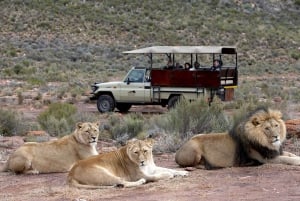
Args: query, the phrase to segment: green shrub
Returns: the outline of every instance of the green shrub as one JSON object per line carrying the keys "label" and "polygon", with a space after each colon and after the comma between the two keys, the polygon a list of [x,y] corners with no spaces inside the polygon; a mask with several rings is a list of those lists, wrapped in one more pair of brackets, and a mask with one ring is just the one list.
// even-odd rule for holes
{"label": "green shrub", "polygon": [[300,55],[299,51],[294,51],[291,53],[291,57],[296,60],[299,60],[300,59]]}
{"label": "green shrub", "polygon": [[294,0],[294,2],[295,4],[300,6],[300,0]]}
{"label": "green shrub", "polygon": [[47,110],[38,115],[37,119],[42,128],[47,131],[50,135],[55,136],[62,136],[68,134],[72,132],[75,126],[76,107],[73,105],[65,103],[54,103],[50,104]]}
{"label": "green shrub", "polygon": [[22,118],[20,114],[15,112],[16,111],[0,109],[0,135],[7,136],[21,135],[25,133],[25,127],[26,129],[25,123],[26,122],[22,121]]}
{"label": "green shrub", "polygon": [[22,105],[24,100],[24,98],[22,94],[23,93],[19,91],[18,93],[17,91],[18,103],[20,105]]}
{"label": "green shrub", "polygon": [[116,141],[124,142],[129,139],[137,137],[139,134],[143,132],[145,120],[142,114],[139,114],[131,113],[125,116],[121,116],[118,114],[113,113],[109,116],[107,124],[103,125],[104,129],[104,130],[108,130],[113,139],[118,140]]}
{"label": "green shrub", "polygon": [[157,118],[155,123],[158,128],[163,128],[164,132],[175,135],[181,139],[185,139],[195,134],[199,133],[220,132],[225,131],[230,127],[230,123],[224,113],[223,109],[223,104],[221,104],[219,100],[215,101],[210,107],[204,98],[203,98],[196,101],[190,103],[184,100],[181,100],[174,109],[162,116]]}
{"label": "green shrub", "polygon": [[137,136],[139,133],[143,131],[144,120],[142,115],[137,113],[138,114],[133,113],[133,114],[126,115],[124,119],[124,123],[126,127],[126,132],[129,136],[129,138],[133,138]]}
{"label": "green shrub", "polygon": [[[204,106],[202,105],[201,104],[200,108],[196,102],[194,108],[195,109],[191,108],[191,117],[193,120],[191,127],[192,132],[193,134],[202,133],[220,132],[224,132],[228,130],[231,126],[231,122],[228,118],[224,112],[224,106],[220,101],[220,100],[215,101],[217,102],[213,102],[211,106],[202,107]],[[192,111],[196,111],[197,112],[192,112]]]}
{"label": "green shrub", "polygon": [[77,111],[76,115],[75,116],[75,122],[95,122],[99,121],[99,114],[97,113],[85,112],[81,111]]}
{"label": "green shrub", "polygon": [[11,49],[9,52],[9,55],[12,57],[16,57],[17,55],[17,51],[15,49]]}
{"label": "green shrub", "polygon": [[210,107],[204,97],[198,100],[190,103],[189,101],[182,100],[177,104],[175,108],[171,110],[167,113],[162,115],[153,116],[148,122],[149,125],[145,126],[150,130],[154,130],[159,134],[154,134],[155,139],[157,136],[159,139],[156,143],[159,148],[158,152],[170,151],[172,152],[177,150],[183,142],[184,142],[192,136],[199,133],[224,132],[230,129],[232,122],[230,118],[224,113],[224,106],[219,99],[215,98],[215,100]]}
{"label": "green shrub", "polygon": [[41,124],[44,129],[52,136],[58,136],[60,137],[68,134],[72,132],[73,128],[73,126],[69,126],[71,125],[67,122],[66,118],[62,118],[58,119],[53,116],[49,116],[43,123],[44,124]]}
{"label": "green shrub", "polygon": [[24,68],[20,65],[18,64],[16,65],[15,65],[13,70],[16,75],[17,73],[17,75],[21,73],[22,73],[23,69]]}

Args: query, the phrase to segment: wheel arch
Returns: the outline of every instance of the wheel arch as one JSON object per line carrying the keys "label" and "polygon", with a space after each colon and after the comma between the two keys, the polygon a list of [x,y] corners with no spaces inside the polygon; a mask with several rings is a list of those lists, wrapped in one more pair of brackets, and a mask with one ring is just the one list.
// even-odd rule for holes
{"label": "wheel arch", "polygon": [[183,95],[182,94],[178,94],[179,93],[175,94],[171,94],[168,99],[168,104],[167,102],[168,107],[166,108],[170,109],[174,108],[177,102],[181,99]]}
{"label": "wheel arch", "polygon": [[176,96],[182,97],[183,95],[180,93],[173,93],[171,94],[170,94],[167,100],[168,100],[173,97]]}
{"label": "wheel arch", "polygon": [[115,102],[115,98],[112,92],[108,91],[102,91],[98,92],[95,96],[98,100],[99,96],[104,95],[110,95],[114,100]]}

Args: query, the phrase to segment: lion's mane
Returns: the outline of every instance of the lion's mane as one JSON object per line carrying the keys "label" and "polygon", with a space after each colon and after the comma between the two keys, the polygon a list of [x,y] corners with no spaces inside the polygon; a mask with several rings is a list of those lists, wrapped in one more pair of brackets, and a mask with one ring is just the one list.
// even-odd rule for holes
{"label": "lion's mane", "polygon": [[[245,116],[244,118],[237,122],[235,124],[231,130],[230,129],[229,135],[235,140],[237,144],[236,155],[236,163],[240,165],[261,164],[260,162],[254,159],[249,157],[249,150],[252,149],[257,151],[263,158],[270,159],[274,158],[282,154],[282,143],[286,138],[286,129],[285,124],[282,119],[282,115],[280,111],[276,110],[272,110],[266,107],[259,107],[254,111]],[[262,129],[264,129],[262,124],[271,119],[275,120],[280,128],[280,132],[278,133],[280,136],[280,142],[279,146],[273,146],[269,143],[267,138]]]}

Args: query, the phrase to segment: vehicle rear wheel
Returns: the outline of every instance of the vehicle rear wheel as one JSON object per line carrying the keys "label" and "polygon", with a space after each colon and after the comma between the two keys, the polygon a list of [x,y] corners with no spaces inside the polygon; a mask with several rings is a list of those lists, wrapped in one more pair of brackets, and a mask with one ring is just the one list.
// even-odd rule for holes
{"label": "vehicle rear wheel", "polygon": [[180,96],[177,95],[175,96],[170,97],[168,101],[168,105],[167,108],[170,109],[174,108],[180,99]]}
{"label": "vehicle rear wheel", "polygon": [[116,108],[122,113],[128,112],[128,111],[131,107],[132,105],[128,103],[117,103]]}
{"label": "vehicle rear wheel", "polygon": [[112,96],[108,95],[101,95],[98,97],[97,104],[98,111],[102,113],[109,112],[113,111],[115,107],[115,102]]}

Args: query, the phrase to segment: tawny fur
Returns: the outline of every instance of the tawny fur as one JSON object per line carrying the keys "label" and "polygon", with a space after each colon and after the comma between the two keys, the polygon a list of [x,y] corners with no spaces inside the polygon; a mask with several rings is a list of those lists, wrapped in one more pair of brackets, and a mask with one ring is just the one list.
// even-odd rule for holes
{"label": "tawny fur", "polygon": [[185,171],[179,171],[156,166],[153,159],[152,148],[154,141],[150,138],[145,140],[135,140],[129,141],[126,145],[115,151],[105,153],[83,160],[77,162],[70,171],[68,177],[68,183],[72,186],[83,188],[102,188],[114,186],[131,187],[141,185],[149,181],[156,181],[162,179],[167,179],[172,178],[175,176],[185,176],[189,174]]}
{"label": "tawny fur", "polygon": [[183,167],[187,167],[191,166],[200,168],[204,166],[207,169],[236,166],[247,166],[268,163],[278,163],[292,165],[300,165],[300,157],[288,152],[282,152],[282,144],[286,138],[286,127],[280,111],[267,108],[258,108],[235,125],[232,130],[227,133],[223,133],[201,134],[194,136],[188,141],[176,152],[175,159],[176,163]]}
{"label": "tawny fur", "polygon": [[26,143],[17,149],[9,158],[3,171],[7,171],[9,170],[16,173],[35,174],[41,173],[64,172],[69,171],[73,164],[77,161],[98,154],[96,148],[98,139],[99,131],[99,123],[92,123],[87,122],[83,123],[77,123],[75,131],[71,134],[63,137],[60,139],[47,142],[39,143],[32,142]]}

